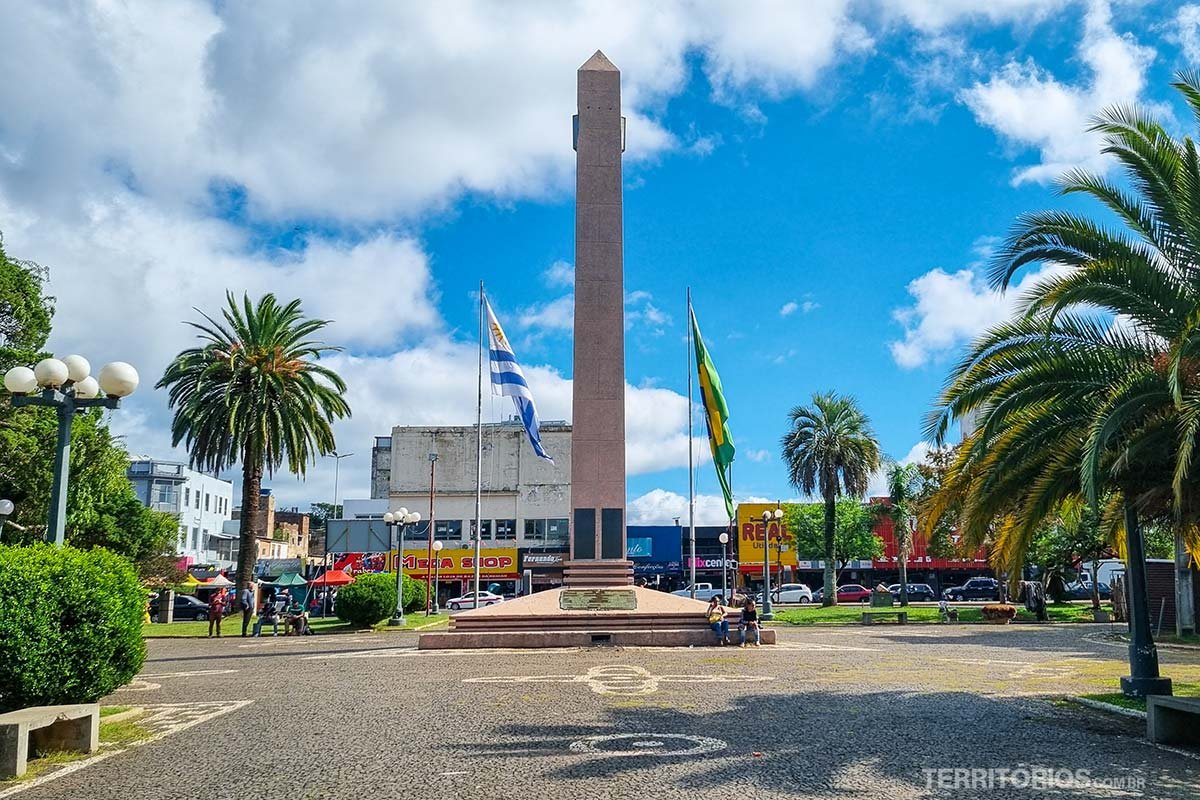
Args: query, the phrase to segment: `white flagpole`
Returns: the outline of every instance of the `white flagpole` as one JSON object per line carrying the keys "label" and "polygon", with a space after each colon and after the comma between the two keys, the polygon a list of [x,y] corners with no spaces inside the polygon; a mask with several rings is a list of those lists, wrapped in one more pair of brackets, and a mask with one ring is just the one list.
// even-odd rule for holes
{"label": "white flagpole", "polygon": [[689,286],[686,291],[687,303],[688,348],[687,357],[688,413],[688,433],[687,437],[688,455],[689,511],[689,542],[691,598],[695,599],[696,568],[695,529],[695,499],[693,441],[693,397],[692,376],[693,340],[692,309]]}
{"label": "white flagpole", "polygon": [[484,285],[480,280],[479,299],[479,344],[478,367],[477,424],[477,460],[476,481],[473,576],[474,580],[474,595],[473,608],[478,608],[481,576],[480,564],[481,556],[481,493],[482,471],[482,440],[483,354],[485,331],[484,324]]}

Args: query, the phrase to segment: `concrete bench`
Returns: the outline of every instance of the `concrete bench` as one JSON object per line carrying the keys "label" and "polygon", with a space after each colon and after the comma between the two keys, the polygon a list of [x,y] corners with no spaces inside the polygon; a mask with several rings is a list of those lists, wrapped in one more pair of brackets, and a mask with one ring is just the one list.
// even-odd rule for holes
{"label": "concrete bench", "polygon": [[99,745],[99,705],[88,704],[33,707],[0,714],[0,779],[16,777],[26,773],[31,744],[36,753],[55,751],[71,751],[89,753],[96,751]]}
{"label": "concrete bench", "polygon": [[1147,735],[1150,741],[1164,744],[1200,747],[1200,699],[1185,698],[1165,695],[1150,695],[1146,697],[1147,703]]}
{"label": "concrete bench", "polygon": [[907,624],[908,611],[896,611],[873,609],[874,610],[862,612],[862,624],[867,625],[874,624],[874,617],[895,616],[898,624]]}

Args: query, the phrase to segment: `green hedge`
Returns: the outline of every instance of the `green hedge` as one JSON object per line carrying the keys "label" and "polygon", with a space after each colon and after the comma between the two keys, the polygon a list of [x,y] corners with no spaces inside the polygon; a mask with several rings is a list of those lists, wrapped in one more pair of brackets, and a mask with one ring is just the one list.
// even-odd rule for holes
{"label": "green hedge", "polygon": [[406,613],[425,609],[427,592],[424,580],[416,580],[405,574],[403,578],[403,606]]}
{"label": "green hedge", "polygon": [[130,681],[141,669],[146,652],[141,632],[147,597],[129,561],[102,548],[88,550],[39,544],[26,547],[0,546],[0,712],[36,705],[70,704],[96,701]]}
{"label": "green hedge", "polygon": [[357,627],[369,627],[391,617],[395,610],[397,597],[394,574],[390,573],[368,573],[357,575],[355,582],[338,590],[336,605],[336,613],[339,618]]}

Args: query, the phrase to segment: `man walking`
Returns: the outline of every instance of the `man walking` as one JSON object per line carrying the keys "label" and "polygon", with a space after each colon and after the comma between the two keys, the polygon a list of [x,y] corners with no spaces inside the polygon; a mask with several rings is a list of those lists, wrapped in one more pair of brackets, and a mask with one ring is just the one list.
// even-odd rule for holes
{"label": "man walking", "polygon": [[239,598],[242,611],[242,637],[246,637],[251,618],[253,614],[254,606],[254,592],[247,584],[241,591]]}

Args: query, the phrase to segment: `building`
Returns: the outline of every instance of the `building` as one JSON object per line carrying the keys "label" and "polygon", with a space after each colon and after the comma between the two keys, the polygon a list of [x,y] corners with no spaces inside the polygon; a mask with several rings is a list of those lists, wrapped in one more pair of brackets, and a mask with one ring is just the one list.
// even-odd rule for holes
{"label": "building", "polygon": [[195,565],[211,565],[222,569],[232,566],[234,547],[222,526],[232,517],[232,483],[190,469],[183,462],[149,458],[134,459],[128,468],[127,475],[139,500],[149,508],[173,514],[179,519],[179,540],[177,549],[181,557],[181,567],[186,568]]}
{"label": "building", "polygon": [[378,500],[387,500],[390,487],[392,438],[388,436],[380,436],[375,438],[375,443],[372,449],[371,472],[371,499]]}
{"label": "building", "polygon": [[[275,498],[269,488],[260,490],[259,514],[255,532],[258,559],[299,559],[302,563],[308,558],[310,543],[310,514],[300,512],[296,509],[277,511]],[[240,528],[240,509],[236,509],[226,529],[237,537]],[[240,545],[234,545],[235,560]]]}

